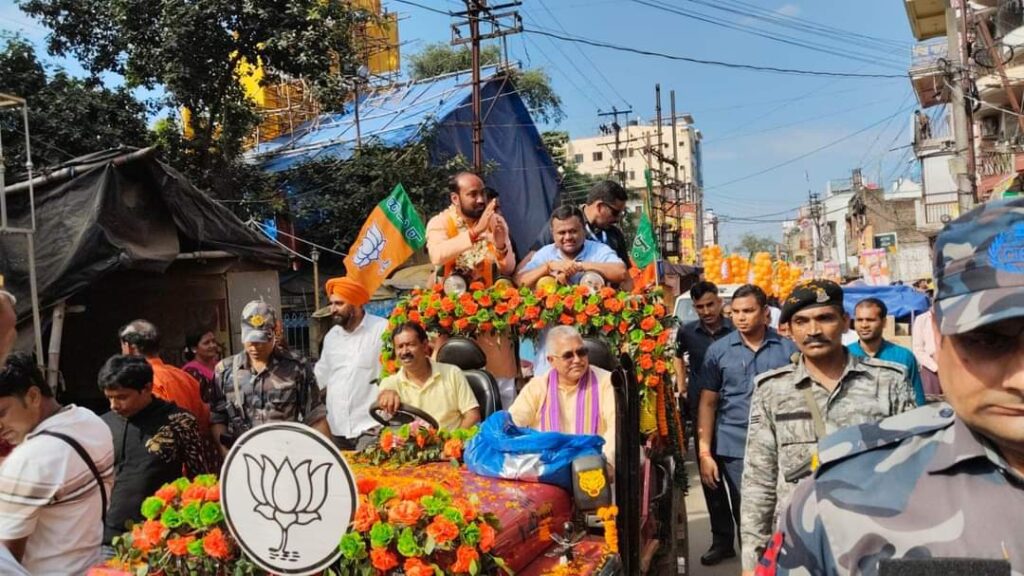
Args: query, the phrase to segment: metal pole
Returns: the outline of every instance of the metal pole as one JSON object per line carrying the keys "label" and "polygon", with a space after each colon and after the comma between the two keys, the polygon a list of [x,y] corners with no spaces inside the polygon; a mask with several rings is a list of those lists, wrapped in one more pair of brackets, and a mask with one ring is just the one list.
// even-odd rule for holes
{"label": "metal pole", "polygon": [[474,170],[478,173],[482,172],[483,157],[482,146],[483,141],[481,111],[481,102],[480,83],[481,79],[480,60],[480,42],[479,19],[481,6],[486,0],[467,0],[467,4],[471,39],[472,75],[473,153],[473,162]]}
{"label": "metal pole", "polygon": [[319,310],[321,305],[320,302],[320,288],[319,275],[318,262],[320,254],[316,248],[313,248],[310,255],[313,265],[314,302],[314,310]]}
{"label": "metal pole", "polygon": [[356,148],[357,150],[361,148],[361,132],[359,110],[359,82],[358,79],[355,83],[354,92],[354,123],[356,134]]}
{"label": "metal pole", "polygon": [[[675,90],[670,90],[670,108],[671,116],[672,138],[672,148],[674,164],[674,180],[677,187],[680,185],[679,176],[678,140],[677,133],[677,122],[676,107]],[[687,201],[684,193],[683,201]]]}
{"label": "metal pole", "polygon": [[30,291],[30,295],[33,311],[33,323],[35,346],[37,361],[41,363],[44,357],[43,352],[41,326],[36,270],[34,247],[34,233],[25,234],[27,244],[28,264]]}
{"label": "metal pole", "polygon": [[66,310],[66,301],[61,301],[57,303],[52,312],[52,319],[51,332],[48,344],[48,352],[47,381],[52,391],[57,392],[59,381],[59,366],[61,346]]}
{"label": "metal pole", "polygon": [[[974,146],[973,106],[968,104],[965,110],[966,121],[967,151],[967,173],[969,181],[969,188],[971,207],[978,201],[976,157]],[[967,47],[969,9],[966,0],[959,0],[961,15],[961,32],[959,42],[960,66],[962,79],[961,84],[961,90],[971,83]]]}

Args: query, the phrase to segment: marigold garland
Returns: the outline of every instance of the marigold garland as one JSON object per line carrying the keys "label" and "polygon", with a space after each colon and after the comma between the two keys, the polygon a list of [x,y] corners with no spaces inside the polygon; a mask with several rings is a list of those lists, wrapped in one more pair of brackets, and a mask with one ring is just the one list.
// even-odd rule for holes
{"label": "marigold garland", "polygon": [[[416,289],[398,302],[390,317],[381,357],[384,375],[397,372],[398,366],[392,346],[391,333],[396,326],[407,321],[417,322],[430,332],[471,337],[487,333],[513,333],[521,337],[537,338],[543,329],[559,325],[575,325],[585,337],[596,337],[608,342],[612,349],[626,352],[634,359],[638,381],[642,386],[641,394],[647,398],[671,387],[673,375],[670,368],[673,355],[669,329],[675,322],[674,317],[668,316],[661,289],[656,287],[632,293],[605,287],[595,291],[585,286],[562,286],[552,289],[513,288],[505,283],[486,289],[481,282],[473,282],[466,293],[457,296],[444,293],[440,284],[426,290]],[[661,434],[667,433],[662,425]]]}
{"label": "marigold garland", "polygon": [[597,512],[598,517],[603,521],[604,527],[604,536],[606,544],[610,553],[615,554],[619,552],[618,541],[618,535],[616,521],[618,510],[617,506],[610,506],[599,508]]}

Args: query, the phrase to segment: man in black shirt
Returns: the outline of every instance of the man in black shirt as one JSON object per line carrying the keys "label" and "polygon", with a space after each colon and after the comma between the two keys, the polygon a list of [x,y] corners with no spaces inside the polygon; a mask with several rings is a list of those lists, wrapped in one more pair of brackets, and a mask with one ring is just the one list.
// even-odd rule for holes
{"label": "man in black shirt", "polygon": [[[626,190],[614,181],[607,180],[595,184],[588,193],[586,204],[580,207],[585,217],[584,230],[587,240],[602,242],[612,248],[621,260],[628,265],[630,261],[629,250],[625,237],[618,224],[625,211],[628,198]],[[531,255],[543,246],[554,243],[549,221],[534,244],[530,247],[530,254],[523,258],[523,262],[527,261]]]}
{"label": "man in black shirt", "polygon": [[125,532],[126,521],[142,521],[140,507],[143,501],[164,485],[184,475],[190,477],[215,471],[204,449],[194,416],[173,404],[152,396],[153,369],[143,357],[118,355],[110,358],[99,371],[98,384],[110,403],[111,411],[101,416],[113,434],[115,479],[104,528],[103,546],[109,546],[113,538]]}
{"label": "man in black shirt", "polygon": [[[690,291],[691,302],[699,318],[679,327],[676,334],[676,352],[675,366],[679,392],[687,406],[686,411],[694,423],[699,402],[700,385],[697,378],[706,353],[711,344],[735,330],[732,322],[722,314],[723,302],[719,296],[717,286],[710,282],[702,281],[694,285]],[[715,565],[723,559],[735,556],[734,546],[735,528],[724,484],[720,483],[715,489],[701,483],[712,527],[712,546],[701,558],[702,565]]]}

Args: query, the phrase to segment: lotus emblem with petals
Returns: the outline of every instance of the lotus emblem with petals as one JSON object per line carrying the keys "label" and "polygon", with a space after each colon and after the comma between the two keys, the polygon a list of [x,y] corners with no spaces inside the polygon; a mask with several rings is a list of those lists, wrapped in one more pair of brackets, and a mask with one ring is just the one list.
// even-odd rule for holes
{"label": "lotus emblem with petals", "polygon": [[372,223],[359,245],[355,250],[354,263],[361,269],[377,261],[382,273],[386,272],[391,264],[391,260],[381,260],[387,240],[376,223]]}
{"label": "lotus emblem with petals", "polygon": [[249,491],[256,502],[255,511],[263,517],[276,523],[282,529],[279,548],[270,548],[270,557],[295,561],[299,560],[299,552],[287,552],[288,532],[293,525],[306,525],[322,519],[319,511],[326,501],[330,463],[324,463],[312,468],[310,459],[293,466],[287,456],[280,464],[276,464],[264,454],[258,459],[248,454],[244,454],[246,465]]}

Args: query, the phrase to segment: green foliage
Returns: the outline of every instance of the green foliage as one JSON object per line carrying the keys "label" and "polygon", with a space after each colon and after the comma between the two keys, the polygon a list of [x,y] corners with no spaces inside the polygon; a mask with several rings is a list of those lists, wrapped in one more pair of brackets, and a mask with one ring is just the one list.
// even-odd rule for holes
{"label": "green foliage", "polygon": [[290,211],[303,226],[302,237],[322,245],[345,250],[351,245],[367,216],[378,202],[391,192],[396,184],[402,183],[414,205],[420,210],[424,222],[450,202],[446,189],[449,175],[468,166],[464,158],[460,157],[438,166],[431,164],[428,141],[421,141],[399,149],[394,149],[370,143],[361,148],[359,153],[346,160],[323,160],[304,163],[288,173],[280,187],[289,191]]}
{"label": "green foliage", "polygon": [[239,63],[266,64],[264,83],[272,83],[284,76],[304,79],[324,108],[336,108],[346,96],[345,75],[336,72],[355,68],[349,30],[355,21],[369,17],[346,2],[324,2],[320,0],[292,0],[288,2],[241,2],[226,0],[141,2],[130,0],[17,0],[20,7],[52,31],[48,38],[48,51],[58,56],[75,56],[94,77],[110,72],[123,76],[128,88],[161,86],[167,91],[166,106],[187,109],[192,138],[178,140],[171,154],[177,166],[199,186],[220,195],[225,190],[238,190],[251,183],[250,175],[236,166],[243,142],[259,120],[252,101],[247,98],[240,84]]}
{"label": "green foliage", "polygon": [[[565,116],[560,98],[551,86],[551,80],[548,74],[541,69],[520,70],[512,69],[508,71],[509,79],[518,91],[534,117],[545,123],[558,124]],[[435,43],[427,46],[420,52],[407,57],[408,71],[411,78],[417,80],[470,69],[472,65],[471,50],[467,47],[454,47],[444,43]],[[501,49],[495,45],[481,47],[480,61],[482,66],[499,65],[502,61]]]}
{"label": "green foliage", "polygon": [[[29,107],[29,132],[31,136],[32,161],[36,169],[64,162],[74,157],[121,145],[144,146],[148,143],[144,105],[136,100],[125,88],[107,89],[92,81],[73,78],[60,70],[48,76],[31,45],[23,39],[15,37],[9,40],[0,52],[0,91],[26,99]],[[8,182],[20,179],[25,173],[24,125],[20,116],[8,113],[0,117],[0,129],[4,134],[4,159]]]}
{"label": "green foliage", "polygon": [[749,233],[744,233],[739,240],[738,252],[742,255],[751,255],[760,252],[768,252],[773,254],[778,243],[774,240],[770,238]]}

